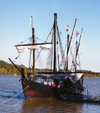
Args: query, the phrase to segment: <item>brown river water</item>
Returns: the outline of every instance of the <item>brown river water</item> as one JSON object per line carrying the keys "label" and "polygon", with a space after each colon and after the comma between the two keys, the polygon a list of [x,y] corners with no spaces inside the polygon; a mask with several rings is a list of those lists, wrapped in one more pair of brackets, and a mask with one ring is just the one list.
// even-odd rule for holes
{"label": "brown river water", "polygon": [[[0,113],[100,113],[100,103],[94,103],[78,102],[62,101],[51,99],[39,99],[29,100],[25,100],[23,92],[21,92],[22,90],[21,82],[19,82],[20,77],[21,77],[20,75],[16,76],[12,75],[0,75]],[[87,94],[87,89],[88,87],[89,94],[93,95],[100,96],[100,78],[96,78],[84,77],[84,79],[83,86],[87,88],[86,89],[83,93],[83,94]]]}

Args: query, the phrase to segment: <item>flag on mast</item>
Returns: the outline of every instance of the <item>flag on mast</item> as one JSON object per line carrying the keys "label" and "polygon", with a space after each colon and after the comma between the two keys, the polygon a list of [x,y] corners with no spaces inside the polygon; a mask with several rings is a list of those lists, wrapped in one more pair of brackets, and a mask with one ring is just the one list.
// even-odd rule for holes
{"label": "flag on mast", "polygon": [[77,30],[76,33],[76,38],[80,33],[79,34]]}
{"label": "flag on mast", "polygon": [[68,24],[66,31],[67,33],[69,29],[69,25]]}
{"label": "flag on mast", "polygon": [[33,22],[32,15],[29,22],[29,26],[30,24],[32,27]]}

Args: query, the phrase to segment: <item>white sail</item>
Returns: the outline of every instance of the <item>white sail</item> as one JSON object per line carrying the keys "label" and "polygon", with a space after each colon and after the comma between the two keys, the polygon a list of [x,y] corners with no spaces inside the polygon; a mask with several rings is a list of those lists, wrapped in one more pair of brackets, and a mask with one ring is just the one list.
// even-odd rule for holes
{"label": "white sail", "polygon": [[43,50],[50,50],[52,45],[50,42],[49,44],[45,44],[33,45],[15,45],[16,48],[19,54],[22,54],[20,53],[24,52],[29,49],[30,50],[35,50],[39,48],[41,48]]}
{"label": "white sail", "polygon": [[66,79],[69,77],[70,80],[74,83],[79,80],[80,80],[81,76],[82,78],[83,73],[72,73],[70,74],[64,74],[66,75],[65,78]]}

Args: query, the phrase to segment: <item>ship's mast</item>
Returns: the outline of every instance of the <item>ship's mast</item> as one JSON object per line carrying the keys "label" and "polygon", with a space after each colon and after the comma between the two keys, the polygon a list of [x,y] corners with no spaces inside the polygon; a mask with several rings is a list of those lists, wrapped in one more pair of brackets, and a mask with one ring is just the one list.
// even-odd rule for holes
{"label": "ship's mast", "polygon": [[[33,50],[33,81],[35,81],[35,50]],[[33,45],[35,45],[35,30],[36,29],[32,28],[32,33]]]}
{"label": "ship's mast", "polygon": [[83,28],[82,28],[79,41],[79,45],[77,41],[76,42],[76,50],[75,63],[75,71],[76,73],[77,65],[77,58],[79,50],[81,38],[82,36]]}
{"label": "ship's mast", "polygon": [[75,21],[72,33],[69,44],[68,43],[67,52],[66,59],[65,70],[68,71],[68,58],[69,52],[71,45],[72,40],[74,32],[77,19],[75,19]]}
{"label": "ship's mast", "polygon": [[66,72],[68,72],[68,60],[67,56],[68,58],[68,54],[69,42],[69,34],[67,34],[67,55],[66,60],[67,58],[66,63]]}
{"label": "ship's mast", "polygon": [[54,13],[54,74],[56,71],[56,39],[57,27],[57,13]]}

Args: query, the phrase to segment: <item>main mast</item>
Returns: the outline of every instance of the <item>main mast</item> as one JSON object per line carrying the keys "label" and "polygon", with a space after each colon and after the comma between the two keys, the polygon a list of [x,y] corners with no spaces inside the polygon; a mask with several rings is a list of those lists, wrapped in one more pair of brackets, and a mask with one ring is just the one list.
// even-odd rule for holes
{"label": "main mast", "polygon": [[57,27],[57,13],[54,13],[54,74],[56,71],[56,39]]}
{"label": "main mast", "polygon": [[[35,50],[33,50],[33,81],[35,81]],[[35,45],[35,30],[36,29],[32,28],[32,33],[33,45]]]}

